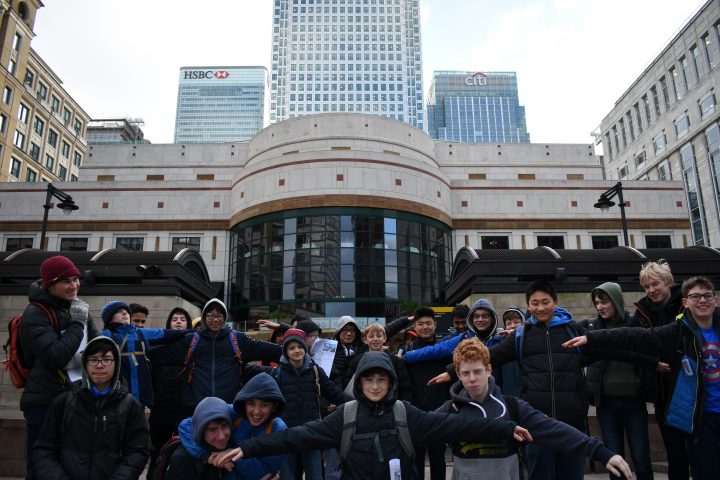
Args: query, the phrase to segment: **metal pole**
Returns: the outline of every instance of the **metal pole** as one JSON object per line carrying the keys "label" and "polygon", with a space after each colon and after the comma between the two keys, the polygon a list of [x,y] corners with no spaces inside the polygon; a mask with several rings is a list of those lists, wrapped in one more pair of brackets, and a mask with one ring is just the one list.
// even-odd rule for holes
{"label": "metal pole", "polygon": [[44,210],[44,215],[41,230],[41,235],[39,249],[44,250],[45,248],[45,240],[47,228],[48,218],[50,208],[52,208],[50,202],[52,198],[52,184],[48,184],[47,190],[46,201],[43,206]]}
{"label": "metal pole", "polygon": [[625,209],[624,200],[622,190],[622,183],[618,182],[615,188],[617,189],[619,204],[620,209],[621,213],[622,226],[625,246],[629,246],[628,231]]}

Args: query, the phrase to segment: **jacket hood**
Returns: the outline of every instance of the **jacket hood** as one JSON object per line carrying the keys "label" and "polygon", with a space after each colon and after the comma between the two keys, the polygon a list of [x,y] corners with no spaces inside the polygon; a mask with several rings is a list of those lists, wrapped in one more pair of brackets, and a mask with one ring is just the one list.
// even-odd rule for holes
{"label": "jacket hood", "polygon": [[201,324],[202,328],[207,328],[205,320],[206,311],[210,310],[210,307],[214,307],[219,308],[224,315],[227,323],[228,319],[228,311],[226,306],[220,299],[214,298],[208,301],[203,308],[201,312]]}
{"label": "jacket hood", "polygon": [[[450,389],[450,396],[452,401],[457,404],[462,404],[485,407],[480,409],[487,418],[497,418],[495,410],[500,410],[504,409],[503,404],[499,403],[496,398],[503,397],[499,387],[496,385],[494,377],[490,376],[488,379],[488,394],[483,402],[478,403],[472,399],[467,391],[463,386],[461,381],[457,381]],[[493,407],[490,409],[486,408],[489,404]]]}
{"label": "jacket hood", "polygon": [[110,383],[111,388],[110,393],[114,392],[118,387],[121,371],[121,360],[119,348],[115,342],[112,339],[105,336],[98,336],[90,340],[81,355],[81,370],[82,374],[81,381],[81,387],[85,389],[91,389],[91,383],[87,371],[86,362],[88,349],[97,343],[106,343],[113,355],[114,359],[114,373]]}
{"label": "jacket hood", "polygon": [[210,421],[219,420],[225,420],[232,428],[232,421],[227,403],[222,399],[215,397],[206,397],[196,406],[192,419],[192,425],[193,437],[197,445],[201,445],[207,448],[213,449],[204,440],[204,431]]}
{"label": "jacket hood", "polygon": [[247,400],[254,399],[268,400],[277,402],[277,407],[272,417],[278,416],[284,410],[286,403],[277,382],[267,373],[263,372],[256,375],[249,380],[238,393],[235,397],[233,404],[234,409],[241,417],[245,417],[245,403]]}
{"label": "jacket hood", "polygon": [[[572,314],[568,311],[560,307],[555,307],[553,317],[547,325],[549,327],[559,325],[563,325],[574,321],[572,319]],[[530,324],[536,325],[539,323],[535,317],[531,316],[529,320]]]}
{"label": "jacket hood", "polygon": [[42,287],[42,280],[37,280],[30,285],[28,292],[28,297],[30,302],[37,302],[60,309],[67,309],[71,303],[51,294]]}
{"label": "jacket hood", "polygon": [[350,316],[342,316],[339,320],[336,326],[334,334],[334,339],[339,341],[340,332],[346,325],[350,324],[356,329],[356,334],[355,343],[361,342],[362,333],[359,328],[356,321]]}
{"label": "jacket hood", "polygon": [[[491,302],[486,299],[478,299],[472,306],[466,318],[466,323],[470,331],[474,332],[477,337],[485,344],[491,338],[496,334],[498,323],[498,316]],[[491,313],[492,319],[489,326],[484,331],[479,331],[474,325],[472,319],[474,312],[480,309],[486,310]]]}
{"label": "jacket hood", "polygon": [[388,393],[382,402],[393,403],[397,398],[397,387],[398,381],[396,373],[391,361],[389,355],[383,352],[378,352],[368,351],[363,354],[359,362],[354,378],[353,395],[356,399],[368,402],[367,398],[362,393],[360,379],[365,372],[375,369],[381,369],[387,371],[391,379],[391,384]]}
{"label": "jacket hood", "polygon": [[526,316],[524,311],[518,308],[512,307],[507,309],[503,312],[502,317],[504,318],[507,313],[512,312],[519,314],[519,315],[521,319],[521,323],[524,324],[527,320]]}
{"label": "jacket hood", "polygon": [[624,320],[625,303],[621,288],[619,284],[612,282],[606,282],[593,289],[591,293],[591,300],[593,305],[598,292],[604,292],[610,299],[616,311],[617,319]]}

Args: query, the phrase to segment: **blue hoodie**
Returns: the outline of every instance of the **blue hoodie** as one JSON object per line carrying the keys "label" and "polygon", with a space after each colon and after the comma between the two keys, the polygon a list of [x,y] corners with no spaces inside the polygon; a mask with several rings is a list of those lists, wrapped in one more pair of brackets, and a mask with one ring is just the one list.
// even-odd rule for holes
{"label": "blue hoodie", "polygon": [[[466,318],[466,322],[468,326],[468,330],[458,335],[453,336],[433,345],[407,352],[403,357],[405,361],[409,364],[441,359],[450,357],[459,343],[463,340],[477,336],[488,348],[499,342],[501,337],[496,336],[498,321],[498,316],[491,302],[486,299],[479,299],[473,305]],[[472,321],[473,313],[480,309],[486,310],[492,314],[491,325],[482,332],[478,332]]]}
{"label": "blue hoodie", "polygon": [[[275,380],[268,374],[263,372],[256,375],[248,381],[236,396],[232,405],[223,403],[225,411],[234,421],[235,428],[231,442],[231,446],[236,446],[242,441],[269,433],[287,429],[286,425],[282,419],[277,416],[285,407],[285,400]],[[237,461],[231,475],[223,477],[245,480],[257,480],[269,473],[277,473],[285,460],[285,455],[270,456],[253,458],[244,458]],[[182,421],[178,428],[180,439],[187,452],[192,456],[199,459],[207,459],[210,452],[203,447],[194,434],[195,429],[194,424],[195,416]],[[245,401],[252,399],[258,399],[269,400],[277,402],[277,407],[268,420],[259,426],[253,427],[245,417]]]}

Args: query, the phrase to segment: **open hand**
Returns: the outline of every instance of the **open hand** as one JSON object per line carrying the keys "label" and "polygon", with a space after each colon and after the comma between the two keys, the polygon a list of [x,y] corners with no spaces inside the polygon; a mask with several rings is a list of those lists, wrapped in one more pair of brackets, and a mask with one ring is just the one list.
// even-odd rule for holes
{"label": "open hand", "polygon": [[528,430],[519,426],[515,426],[513,437],[519,442],[532,442],[533,438]]}
{"label": "open hand", "polygon": [[449,382],[451,379],[450,374],[446,372],[443,373],[438,375],[432,378],[427,382],[427,386],[430,386],[438,384],[445,383]]}
{"label": "open hand", "polygon": [[580,336],[573,338],[566,342],[561,345],[566,349],[570,349],[582,346],[587,344],[587,336],[582,335],[584,336]]}
{"label": "open hand", "polygon": [[222,468],[226,462],[234,462],[242,458],[243,458],[243,453],[240,447],[236,447],[238,448],[223,451],[218,454],[214,459],[212,454],[208,462],[217,467]]}
{"label": "open hand", "polygon": [[264,476],[259,479],[261,480],[279,480],[279,473],[269,473]]}
{"label": "open hand", "polygon": [[256,320],[259,327],[264,327],[275,330],[279,327],[279,323],[269,320],[265,319]]}
{"label": "open hand", "polygon": [[635,478],[629,466],[625,460],[619,455],[614,455],[610,459],[605,466],[608,471],[614,475],[619,477],[623,477],[629,480]]}
{"label": "open hand", "polygon": [[659,362],[658,363],[656,369],[657,372],[664,373],[670,373],[671,371],[670,367],[667,363]]}

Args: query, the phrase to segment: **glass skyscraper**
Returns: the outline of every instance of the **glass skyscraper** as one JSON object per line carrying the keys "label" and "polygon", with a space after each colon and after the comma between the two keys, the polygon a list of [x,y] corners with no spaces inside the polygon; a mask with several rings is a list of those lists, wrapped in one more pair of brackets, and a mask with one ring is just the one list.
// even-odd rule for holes
{"label": "glass skyscraper", "polygon": [[174,143],[203,143],[241,141],[248,140],[263,128],[266,89],[268,75],[265,67],[182,67],[180,70]]}
{"label": "glass skyscraper", "polygon": [[306,114],[325,112],[354,112],[376,114],[407,122],[421,129],[425,127],[423,92],[419,0],[386,0],[370,2],[366,0],[273,0],[273,45],[271,74],[270,123]]}
{"label": "glass skyscraper", "polygon": [[519,104],[516,72],[485,72],[435,71],[428,96],[428,132],[433,139],[446,141],[490,143],[530,143],[525,114],[525,108]]}

